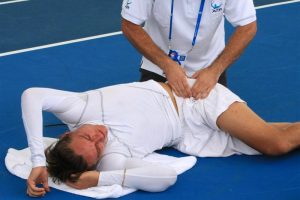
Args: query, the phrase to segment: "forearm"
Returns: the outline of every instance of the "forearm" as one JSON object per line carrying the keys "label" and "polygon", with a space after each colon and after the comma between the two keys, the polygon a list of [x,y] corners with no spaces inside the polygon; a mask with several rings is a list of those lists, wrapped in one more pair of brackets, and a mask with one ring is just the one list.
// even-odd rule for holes
{"label": "forearm", "polygon": [[137,168],[128,169],[112,171],[108,171],[100,172],[99,180],[98,185],[101,186],[117,184],[123,186],[150,192],[159,192],[165,190],[176,182],[177,178],[177,174],[172,168],[165,166],[152,165],[152,166],[141,167]]}
{"label": "forearm", "polygon": [[151,163],[140,159],[132,158],[127,158],[120,154],[111,154],[108,156],[103,158],[100,162],[98,169],[100,172],[98,186],[112,185],[116,184],[131,188],[138,189],[146,191],[155,192],[162,191],[166,189],[175,183],[177,178],[177,174],[175,170],[169,166]]}
{"label": "forearm", "polygon": [[42,103],[43,99],[38,94],[38,89],[36,88],[30,88],[23,92],[21,99],[21,103],[22,113],[23,122],[27,137],[29,148],[30,146],[31,154],[31,160],[33,164],[33,167],[44,166],[45,166],[45,160],[42,136],[43,129],[42,124],[43,123],[42,116]]}
{"label": "forearm", "polygon": [[156,45],[148,34],[140,25],[133,24],[133,23],[126,20],[127,19],[122,19],[122,29],[123,33],[134,47],[145,57],[162,69],[164,71],[168,70],[169,66],[171,65],[173,61]]}
{"label": "forearm", "polygon": [[226,45],[224,49],[214,62],[210,65],[219,75],[225,71],[236,59],[238,59],[244,50],[255,36],[257,30],[256,21],[247,25],[238,27],[236,29]]}
{"label": "forearm", "polygon": [[[44,88],[29,88],[23,92],[21,99],[22,116],[25,129],[29,146],[31,151],[31,159],[34,167],[43,166],[46,164],[44,152],[43,137],[43,117],[42,112],[45,110],[55,113],[56,112],[61,113],[65,108],[61,106],[58,106],[61,101],[68,95],[72,95],[74,93]],[[65,106],[68,108],[68,105]]]}

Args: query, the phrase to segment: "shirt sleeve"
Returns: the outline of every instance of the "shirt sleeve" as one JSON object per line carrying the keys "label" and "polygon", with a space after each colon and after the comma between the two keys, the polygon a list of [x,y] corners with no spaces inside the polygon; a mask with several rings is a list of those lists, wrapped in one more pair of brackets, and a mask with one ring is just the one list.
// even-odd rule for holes
{"label": "shirt sleeve", "polygon": [[177,178],[177,174],[175,170],[169,166],[160,164],[156,164],[145,161],[141,159],[133,158],[128,158],[120,154],[109,154],[104,160],[100,161],[104,163],[106,169],[113,169],[110,171],[100,171],[100,175],[98,181],[98,186],[107,186],[116,184],[127,187],[141,190],[151,192],[159,192],[165,190],[176,182]]}
{"label": "shirt sleeve", "polygon": [[31,153],[32,167],[45,166],[45,160],[43,140],[43,120],[42,111],[46,110],[47,111],[55,113],[56,112],[64,112],[69,105],[61,105],[64,99],[69,96],[75,96],[76,93],[50,89],[48,88],[29,88],[23,92],[21,99],[22,118],[27,137],[28,143]]}
{"label": "shirt sleeve", "polygon": [[153,4],[153,0],[123,0],[121,15],[122,17],[123,18],[135,24],[140,25],[144,23],[149,17],[151,15]]}
{"label": "shirt sleeve", "polygon": [[225,4],[225,7],[224,14],[226,18],[234,27],[239,26],[243,26],[255,21],[256,21],[256,11],[253,2],[253,0],[227,0]]}

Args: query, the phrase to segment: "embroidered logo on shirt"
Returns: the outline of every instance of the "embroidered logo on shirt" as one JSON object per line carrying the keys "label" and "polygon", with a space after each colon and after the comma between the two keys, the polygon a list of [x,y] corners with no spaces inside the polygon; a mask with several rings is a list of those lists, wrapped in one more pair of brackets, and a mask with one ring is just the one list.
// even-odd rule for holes
{"label": "embroidered logo on shirt", "polygon": [[131,0],[127,0],[125,7],[125,8],[129,9],[131,7],[129,5],[132,3]]}
{"label": "embroidered logo on shirt", "polygon": [[217,12],[221,12],[223,10],[222,7],[223,4],[221,0],[212,0],[211,5],[212,11],[213,13]]}

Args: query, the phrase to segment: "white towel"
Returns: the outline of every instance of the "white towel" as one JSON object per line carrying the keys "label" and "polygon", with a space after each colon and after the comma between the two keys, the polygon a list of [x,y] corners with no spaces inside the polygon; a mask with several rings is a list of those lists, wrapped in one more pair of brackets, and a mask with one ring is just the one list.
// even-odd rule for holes
{"label": "white towel", "polygon": [[[56,184],[49,178],[48,180],[49,186],[60,190],[80,195],[99,199],[106,198],[115,198],[123,196],[131,193],[137,190],[136,189],[128,188],[123,187],[119,185],[105,186],[99,186],[86,189],[82,190],[78,190],[70,187],[62,183],[60,184]],[[5,158],[5,165],[9,172],[23,179],[27,179],[31,170],[30,151],[28,147],[22,150],[18,150],[10,148]],[[188,170],[194,166],[196,162],[196,158],[193,156],[189,156],[178,158],[166,155],[162,155],[157,153],[153,153],[144,158],[146,161],[159,163],[166,164],[174,168],[178,175]],[[57,140],[53,138],[48,138],[44,137],[44,146],[47,147]]]}

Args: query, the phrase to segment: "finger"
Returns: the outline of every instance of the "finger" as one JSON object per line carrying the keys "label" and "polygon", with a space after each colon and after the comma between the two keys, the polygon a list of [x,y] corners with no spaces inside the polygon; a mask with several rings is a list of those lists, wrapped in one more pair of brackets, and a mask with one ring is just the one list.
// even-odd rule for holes
{"label": "finger", "polygon": [[178,85],[178,90],[180,94],[181,97],[186,97],[187,96],[184,86],[182,82],[179,82]]}
{"label": "finger", "polygon": [[172,89],[175,93],[177,96],[182,97],[181,92],[178,85],[178,82],[169,82],[170,85]]}
{"label": "finger", "polygon": [[28,190],[30,193],[35,193],[33,194],[38,193],[44,193],[45,191],[45,189],[43,188],[34,187],[34,188],[29,187]]}
{"label": "finger", "polygon": [[203,93],[199,93],[195,98],[197,100],[201,99],[205,99],[208,95],[208,93],[204,92]]}
{"label": "finger", "polygon": [[48,178],[47,177],[45,178],[41,181],[41,185],[42,183],[44,190],[45,188],[45,191],[49,192],[50,190],[48,183]]}
{"label": "finger", "polygon": [[200,93],[202,93],[203,90],[204,92],[204,88],[200,86],[202,85],[202,84],[198,82],[196,82],[193,86],[191,90],[192,92],[192,96],[195,98],[197,98]]}
{"label": "finger", "polygon": [[204,98],[208,97],[209,94],[211,90],[212,89],[208,88],[207,89],[198,93],[195,98],[196,100],[201,99],[206,99]]}
{"label": "finger", "polygon": [[185,76],[181,78],[180,83],[179,83],[182,90],[181,92],[182,92],[185,98],[188,98],[192,96],[191,88],[190,87],[188,83],[187,77]]}
{"label": "finger", "polygon": [[45,189],[40,187],[37,187],[35,183],[31,181],[28,181],[28,188],[29,192],[45,192]]}
{"label": "finger", "polygon": [[44,193],[28,193],[28,196],[33,197],[40,197],[45,195],[45,191]]}
{"label": "finger", "polygon": [[186,78],[185,77],[182,83],[182,87],[184,88],[184,94],[186,98],[188,98],[192,96],[192,92],[190,87]]}
{"label": "finger", "polygon": [[170,84],[171,87],[174,92],[175,92],[176,96],[180,97],[180,93],[178,91],[176,87],[174,87],[173,83],[172,85]]}
{"label": "finger", "polygon": [[198,75],[198,72],[194,73],[191,77],[191,78],[196,79],[197,79]]}
{"label": "finger", "polygon": [[178,90],[177,91],[177,87],[176,89],[173,85],[172,88],[172,89],[178,97],[182,97],[181,96]]}
{"label": "finger", "polygon": [[43,185],[44,189],[48,192],[50,192],[50,188],[48,184],[48,180],[45,180],[43,183]]}
{"label": "finger", "polygon": [[45,191],[43,188],[37,188],[40,190],[34,189],[29,187],[27,190],[27,194],[30,196],[35,197],[40,196],[44,196],[46,192]]}

